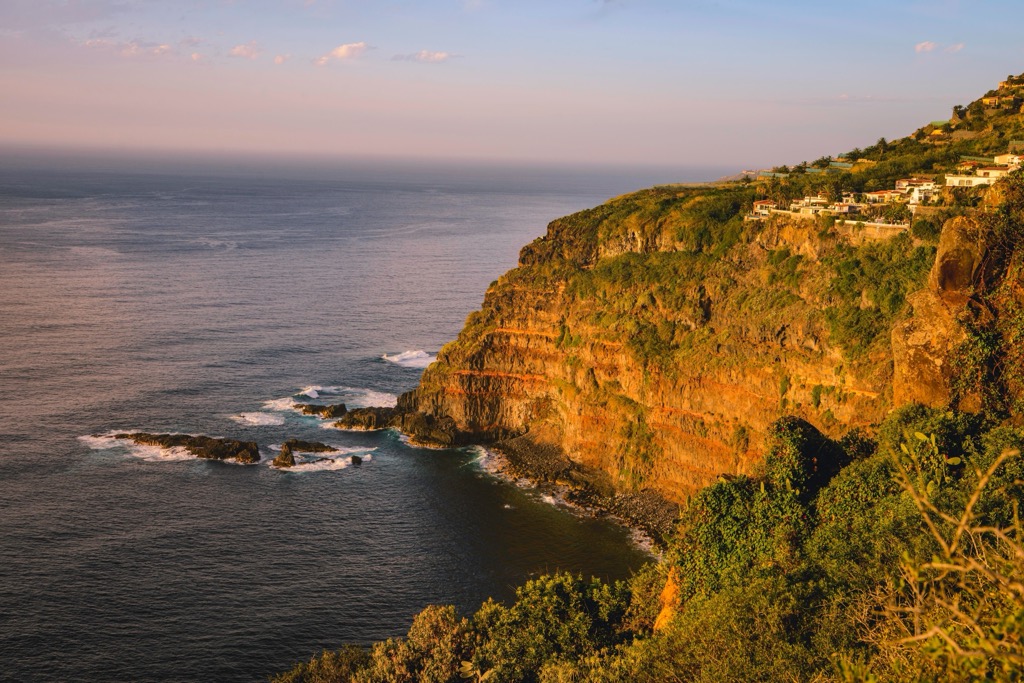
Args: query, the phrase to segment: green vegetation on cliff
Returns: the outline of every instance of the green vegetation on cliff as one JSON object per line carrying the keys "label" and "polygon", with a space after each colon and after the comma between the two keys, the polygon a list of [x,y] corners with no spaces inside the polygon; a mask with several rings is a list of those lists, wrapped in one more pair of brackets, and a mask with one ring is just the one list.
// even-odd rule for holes
{"label": "green vegetation on cliff", "polygon": [[627,583],[608,584],[564,574],[540,578],[521,587],[510,606],[488,602],[473,616],[461,617],[450,607],[429,607],[415,618],[407,637],[376,644],[368,651],[328,652],[276,678],[276,683],[458,681],[469,670],[475,679],[498,682],[637,681],[1017,681],[1024,662],[1024,597],[1015,588],[1024,577],[1016,506],[1024,497],[1024,430],[997,426],[979,417],[911,405],[882,424],[877,443],[854,433],[840,442],[831,441],[805,422],[788,418],[773,425],[770,451],[758,476],[724,479],[698,493],[687,507],[661,562],[644,570]]}

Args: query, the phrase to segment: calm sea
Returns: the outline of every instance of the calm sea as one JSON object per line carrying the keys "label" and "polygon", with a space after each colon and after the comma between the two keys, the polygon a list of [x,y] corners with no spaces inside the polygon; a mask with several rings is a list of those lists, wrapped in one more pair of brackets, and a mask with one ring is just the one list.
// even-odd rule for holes
{"label": "calm sea", "polygon": [[[468,613],[489,596],[508,600],[517,584],[538,573],[560,569],[623,579],[646,560],[620,527],[580,518],[537,495],[496,480],[482,469],[479,450],[430,451],[407,447],[396,433],[355,434],[325,429],[321,422],[288,409],[294,400],[384,405],[415,385],[422,368],[480,303],[487,285],[515,263],[519,247],[544,232],[548,220],[653,182],[708,179],[712,170],[667,176],[657,174],[420,166],[183,168],[169,169],[0,162],[0,678],[11,680],[257,681],[325,648],[402,634],[416,611],[431,603],[453,603]],[[184,458],[175,453],[119,447],[102,436],[117,430],[176,432],[254,439],[267,459],[285,438],[321,440],[342,449],[342,458],[292,472]]]}

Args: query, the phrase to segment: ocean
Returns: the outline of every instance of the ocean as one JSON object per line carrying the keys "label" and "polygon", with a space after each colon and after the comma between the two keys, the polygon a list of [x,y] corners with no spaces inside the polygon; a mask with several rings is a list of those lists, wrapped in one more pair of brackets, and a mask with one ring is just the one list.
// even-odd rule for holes
{"label": "ocean", "polygon": [[[510,600],[515,586],[540,573],[561,570],[623,579],[649,559],[624,529],[610,522],[583,518],[528,490],[488,475],[481,448],[440,451],[411,448],[395,432],[343,433],[291,408],[298,401],[386,406],[415,385],[423,368],[478,306],[489,283],[515,264],[519,248],[544,232],[549,220],[655,182],[707,180],[715,171],[655,172],[372,164],[321,166],[77,163],[16,157],[0,161],[0,679],[23,681],[256,681],[342,643],[366,643],[404,633],[414,614],[428,604],[452,603],[468,615],[489,597]],[[251,466],[199,460],[169,450],[130,448],[110,434],[134,430],[212,435],[257,441],[265,462]],[[266,464],[287,437],[323,441],[340,449],[339,458],[282,472]]]}

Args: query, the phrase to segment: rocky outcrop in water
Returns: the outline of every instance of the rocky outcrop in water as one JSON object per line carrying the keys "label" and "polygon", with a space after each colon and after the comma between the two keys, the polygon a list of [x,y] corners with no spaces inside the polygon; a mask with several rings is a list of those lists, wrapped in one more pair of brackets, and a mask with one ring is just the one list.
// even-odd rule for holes
{"label": "rocky outcrop in water", "polygon": [[374,431],[386,429],[397,426],[402,415],[397,409],[388,407],[365,407],[350,410],[339,420],[332,425],[337,428],[341,429],[359,431]]}
{"label": "rocky outcrop in water", "polygon": [[291,447],[287,444],[283,444],[279,455],[273,459],[272,464],[273,467],[282,468],[287,468],[294,467],[296,463]]}
{"label": "rocky outcrop in water", "polygon": [[295,408],[305,415],[314,415],[326,419],[335,419],[343,417],[348,412],[347,407],[344,403],[331,405],[322,405],[302,403],[295,403]]}
{"label": "rocky outcrop in water", "polygon": [[183,448],[199,459],[233,460],[243,464],[256,464],[261,460],[256,442],[204,436],[195,436],[179,434],[157,434],[137,432],[117,434],[114,438],[128,440],[140,445],[167,448]]}
{"label": "rocky outcrop in water", "polygon": [[296,463],[294,455],[296,452],[305,453],[330,453],[337,452],[338,448],[319,442],[294,439],[288,439],[282,444],[280,453],[272,462],[273,467],[284,468],[294,467]]}

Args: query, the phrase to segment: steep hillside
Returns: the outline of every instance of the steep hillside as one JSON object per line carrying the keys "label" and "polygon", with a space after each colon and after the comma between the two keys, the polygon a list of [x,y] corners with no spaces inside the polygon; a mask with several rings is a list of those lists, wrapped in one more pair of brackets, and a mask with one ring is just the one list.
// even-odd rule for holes
{"label": "steep hillside", "polygon": [[546,235],[521,250],[519,266],[490,286],[480,311],[472,313],[457,340],[444,347],[415,392],[402,398],[402,408],[426,416],[433,433],[407,425],[425,443],[517,440],[516,445],[557,452],[603,476],[618,490],[649,489],[677,502],[722,474],[751,473],[763,459],[766,428],[783,414],[801,417],[831,436],[875,425],[894,407],[912,401],[941,406],[955,399],[967,408],[981,408],[979,392],[966,388],[955,358],[968,338],[963,322],[977,313],[977,288],[993,284],[982,273],[1001,189],[946,190],[934,205],[920,208],[914,230],[875,238],[858,226],[837,224],[834,219],[776,215],[761,221],[743,220],[755,199],[866,192],[912,173],[942,180],[969,153],[1001,153],[1024,126],[1020,112],[974,105],[957,109],[953,124],[924,127],[913,136],[851,152],[852,168],[832,173],[809,173],[814,165],[785,169],[759,181],[695,187],[669,186],[642,191],[553,222]]}

